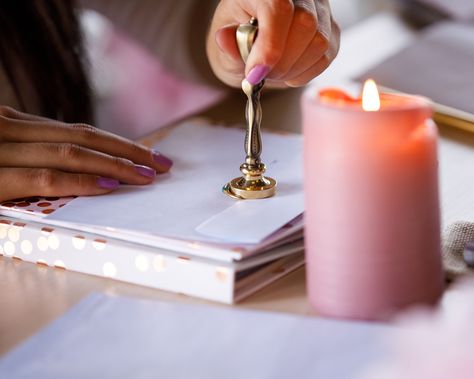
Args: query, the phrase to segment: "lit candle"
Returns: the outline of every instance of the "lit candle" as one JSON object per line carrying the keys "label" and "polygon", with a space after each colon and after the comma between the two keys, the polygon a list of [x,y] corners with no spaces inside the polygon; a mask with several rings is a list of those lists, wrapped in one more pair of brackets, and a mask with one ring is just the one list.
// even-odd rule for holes
{"label": "lit candle", "polygon": [[317,97],[308,92],[302,97],[305,175],[307,284],[310,302],[320,314],[337,317],[363,319],[386,319],[399,309],[415,303],[435,304],[443,290],[443,278],[440,248],[440,232],[437,160],[437,129],[431,119],[432,111],[428,100],[420,97],[378,93],[374,82],[369,80],[364,87],[363,98],[355,99],[336,89],[322,90]]}

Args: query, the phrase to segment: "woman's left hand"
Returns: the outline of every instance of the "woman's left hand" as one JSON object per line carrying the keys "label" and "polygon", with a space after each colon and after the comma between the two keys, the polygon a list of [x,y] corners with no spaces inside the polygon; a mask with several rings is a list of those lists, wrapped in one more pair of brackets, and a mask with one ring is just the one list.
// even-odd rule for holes
{"label": "woman's left hand", "polygon": [[[215,11],[207,41],[207,53],[212,69],[219,79],[230,86],[239,87],[244,76],[254,85],[266,77],[268,84],[274,87],[295,87],[304,85],[324,71],[336,56],[339,48],[340,31],[332,17],[328,0],[221,0]],[[251,17],[257,18],[259,27],[257,38],[245,66],[238,51],[235,35],[238,24],[247,23]]]}

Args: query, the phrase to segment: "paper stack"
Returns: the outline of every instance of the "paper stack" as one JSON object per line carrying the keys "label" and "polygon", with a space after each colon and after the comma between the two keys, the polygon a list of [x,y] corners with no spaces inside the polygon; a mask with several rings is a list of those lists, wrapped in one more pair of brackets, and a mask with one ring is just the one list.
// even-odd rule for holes
{"label": "paper stack", "polygon": [[275,197],[262,200],[235,201],[221,193],[222,185],[239,174],[238,168],[243,158],[244,131],[240,129],[211,126],[198,122],[188,122],[173,129],[155,147],[175,162],[171,173],[159,176],[153,185],[144,187],[126,186],[107,196],[60,199],[29,199],[3,203],[0,209],[0,254],[18,259],[115,279],[228,303],[237,301],[303,264],[303,200],[301,167],[302,155],[302,136],[290,135],[264,134],[264,158],[269,174],[278,179],[278,192]]}

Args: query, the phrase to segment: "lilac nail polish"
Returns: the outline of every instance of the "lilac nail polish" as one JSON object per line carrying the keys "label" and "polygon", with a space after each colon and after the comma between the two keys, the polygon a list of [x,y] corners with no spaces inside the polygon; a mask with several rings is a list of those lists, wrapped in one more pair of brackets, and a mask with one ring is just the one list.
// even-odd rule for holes
{"label": "lilac nail polish", "polygon": [[173,161],[165,156],[155,151],[153,153],[153,158],[156,163],[165,171],[169,170],[172,166],[173,165]]}
{"label": "lilac nail polish", "polygon": [[111,178],[101,177],[97,180],[97,182],[98,186],[105,189],[116,189],[119,187],[120,183],[119,181]]}
{"label": "lilac nail polish", "polygon": [[143,176],[153,178],[157,175],[156,174],[155,170],[149,167],[141,165],[135,165],[135,167],[138,173]]}
{"label": "lilac nail polish", "polygon": [[270,70],[270,67],[266,65],[257,65],[251,69],[246,78],[249,83],[253,85],[255,85],[261,82],[268,74]]}

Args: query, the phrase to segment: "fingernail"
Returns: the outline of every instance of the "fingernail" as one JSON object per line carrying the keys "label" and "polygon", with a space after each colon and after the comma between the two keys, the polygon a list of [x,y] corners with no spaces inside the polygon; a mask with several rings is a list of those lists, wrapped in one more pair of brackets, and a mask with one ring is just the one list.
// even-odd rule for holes
{"label": "fingernail", "polygon": [[155,162],[156,163],[164,170],[166,171],[170,169],[172,167],[173,163],[173,161],[165,156],[155,151],[153,153],[153,158]]}
{"label": "fingernail", "polygon": [[270,67],[266,65],[263,65],[259,64],[252,68],[246,77],[247,81],[253,85],[255,85],[259,83],[267,76],[270,71]]}
{"label": "fingernail", "polygon": [[105,189],[116,189],[119,187],[120,183],[119,181],[111,178],[101,177],[97,180],[97,182],[98,186]]}
{"label": "fingernail", "polygon": [[156,174],[155,170],[149,167],[141,165],[135,165],[135,167],[138,173],[143,176],[153,178],[157,175]]}

